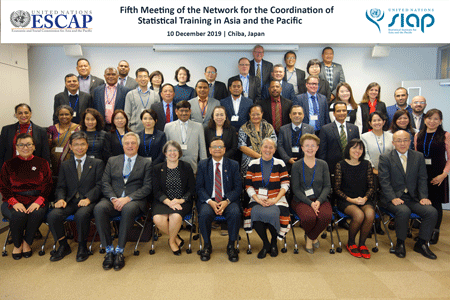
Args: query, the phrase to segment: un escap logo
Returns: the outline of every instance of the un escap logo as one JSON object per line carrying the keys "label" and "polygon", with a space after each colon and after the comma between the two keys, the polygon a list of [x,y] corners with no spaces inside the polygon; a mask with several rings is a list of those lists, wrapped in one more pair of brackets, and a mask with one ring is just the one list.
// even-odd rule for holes
{"label": "un escap logo", "polygon": [[377,8],[373,8],[371,9],[370,10],[370,14],[368,10],[366,10],[366,18],[371,22],[376,25],[379,30],[380,34],[382,32],[378,23],[380,21],[384,18],[384,12]]}
{"label": "un escap logo", "polygon": [[25,11],[19,10],[14,12],[13,12],[10,17],[10,20],[13,26],[14,25],[16,27],[25,27],[30,23],[31,17],[29,13]]}

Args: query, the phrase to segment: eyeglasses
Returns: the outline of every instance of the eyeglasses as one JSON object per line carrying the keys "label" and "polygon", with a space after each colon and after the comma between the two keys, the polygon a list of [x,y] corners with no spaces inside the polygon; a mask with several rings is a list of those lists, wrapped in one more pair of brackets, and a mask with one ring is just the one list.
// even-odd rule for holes
{"label": "eyeglasses", "polygon": [[312,86],[318,86],[318,83],[308,83],[308,82],[305,84]]}
{"label": "eyeglasses", "polygon": [[416,105],[418,104],[420,105],[424,105],[427,103],[423,101],[421,102],[413,102],[413,104],[417,104]]}
{"label": "eyeglasses", "polygon": [[25,144],[19,143],[21,144],[17,144],[16,147],[19,148],[26,148],[24,147],[28,148],[30,148],[35,144],[29,143]]}
{"label": "eyeglasses", "polygon": [[169,153],[174,153],[179,151],[176,149],[171,149],[166,151]]}
{"label": "eyeglasses", "polygon": [[239,66],[244,67],[245,66],[249,67],[251,65],[249,64],[239,64]]}
{"label": "eyeglasses", "polygon": [[286,60],[291,61],[292,60],[296,60],[296,58],[294,57],[288,57],[290,58],[286,58]]}
{"label": "eyeglasses", "polygon": [[215,149],[219,149],[220,150],[226,148],[223,146],[212,146],[209,148]]}
{"label": "eyeglasses", "polygon": [[406,139],[402,140],[395,140],[394,142],[401,144],[402,143],[409,143],[412,141],[409,139]]}
{"label": "eyeglasses", "polygon": [[205,73],[214,75],[217,73],[213,71],[209,71]]}

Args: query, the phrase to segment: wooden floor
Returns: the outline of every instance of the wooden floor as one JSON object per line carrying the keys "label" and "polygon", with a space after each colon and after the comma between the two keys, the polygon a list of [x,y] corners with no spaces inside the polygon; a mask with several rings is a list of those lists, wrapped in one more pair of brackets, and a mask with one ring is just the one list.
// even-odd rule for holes
{"label": "wooden floor", "polygon": [[[276,258],[268,257],[262,260],[257,259],[256,255],[262,245],[256,233],[251,234],[253,254],[247,255],[245,233],[241,230],[242,235],[240,261],[236,263],[229,262],[225,253],[227,238],[219,235],[219,230],[214,230],[212,235],[213,253],[210,262],[202,262],[196,253],[198,241],[193,242],[194,253],[188,255],[185,251],[178,258],[169,251],[166,236],[162,236],[156,243],[156,255],[149,255],[150,243],[140,244],[140,256],[133,256],[134,243],[128,243],[125,250],[126,266],[120,271],[104,271],[101,266],[104,257],[98,251],[99,243],[94,243],[95,253],[84,263],[75,262],[77,243],[70,241],[73,253],[57,263],[49,261],[52,240],[47,243],[45,256],[40,256],[36,253],[43,240],[37,240],[33,245],[34,254],[31,258],[14,261],[11,256],[12,245],[7,245],[8,257],[0,257],[0,299],[31,299],[35,300],[44,299],[188,299],[450,299],[450,212],[445,212],[439,244],[430,247],[439,259],[432,261],[412,251],[414,242],[411,238],[406,241],[407,258],[401,259],[390,253],[387,235],[379,236],[380,250],[368,260],[353,257],[344,249],[341,253],[329,254],[330,238],[321,241],[321,247],[312,255],[304,251],[303,229],[294,227],[299,245],[299,254],[293,254],[293,239],[290,231],[288,237],[288,252],[279,254]],[[347,241],[347,231],[340,230],[343,242]],[[182,231],[181,236],[186,240],[189,236],[188,231]],[[373,248],[374,238],[368,240],[367,247]],[[42,225],[41,232],[47,233],[47,225]],[[2,244],[6,236],[4,232],[0,237]]]}

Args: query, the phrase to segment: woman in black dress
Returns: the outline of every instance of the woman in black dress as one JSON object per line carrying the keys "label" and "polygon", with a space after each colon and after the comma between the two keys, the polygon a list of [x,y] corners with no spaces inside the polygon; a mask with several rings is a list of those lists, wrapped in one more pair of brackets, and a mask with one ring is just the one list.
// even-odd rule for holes
{"label": "woman in black dress", "polygon": [[165,133],[155,128],[156,123],[158,119],[157,113],[151,109],[145,109],[140,116],[142,122],[144,126],[144,130],[138,133],[141,141],[138,152],[140,156],[146,157],[152,160],[153,166],[163,161],[164,159],[163,147],[166,143],[166,137]]}
{"label": "woman in black dress", "polygon": [[[223,140],[225,145],[226,151],[224,156],[231,159],[235,159],[235,155],[237,151],[237,133],[235,128],[231,125],[230,121],[227,117],[225,107],[221,106],[216,106],[213,111],[207,127],[205,129],[205,144],[209,145],[214,137],[219,137]],[[208,151],[208,157],[212,155]]]}
{"label": "woman in black dress", "polygon": [[128,117],[124,111],[120,109],[114,111],[112,118],[111,130],[108,134],[108,138],[110,145],[111,152],[111,156],[115,156],[119,155],[124,154],[123,146],[122,143],[122,139],[125,134],[130,131],[128,125],[129,121]]}
{"label": "woman in black dress", "polygon": [[87,134],[88,138],[88,148],[87,155],[94,158],[102,159],[106,163],[110,156],[110,144],[108,141],[107,134],[104,130],[103,132],[104,122],[103,118],[97,110],[92,108],[87,108],[82,115],[80,124],[81,128],[81,131],[83,131]]}
{"label": "woman in black dress", "polygon": [[[379,84],[375,82],[371,82],[367,87],[364,94],[359,106],[361,110],[362,124],[362,130],[361,134],[370,131],[369,120],[369,115],[374,112],[378,111],[387,117],[387,111],[385,103],[380,100],[381,88]],[[387,122],[383,128],[384,132],[388,130]]]}
{"label": "woman in black dress", "polygon": [[[375,191],[374,186],[372,166],[369,161],[365,160],[365,152],[364,143],[358,139],[352,139],[345,148],[344,155],[345,159],[336,164],[335,179],[335,190],[338,200],[338,209],[351,217],[348,233],[348,239],[347,248],[351,255],[357,257],[370,258],[370,253],[368,249],[365,245],[365,241],[371,229],[375,215],[374,207],[372,200]],[[359,246],[356,245],[355,238],[358,231],[360,231],[359,242]]]}
{"label": "woman in black dress", "polygon": [[443,116],[441,111],[437,109],[431,109],[424,115],[424,127],[419,133],[415,135],[415,150],[424,154],[428,177],[428,197],[438,212],[438,220],[430,240],[430,244],[436,244],[439,239],[439,232],[443,214],[442,207],[442,203],[449,203],[449,189],[448,174],[450,170],[450,133],[443,130],[442,123]]}
{"label": "woman in black dress", "polygon": [[152,206],[153,221],[159,230],[169,235],[168,243],[174,255],[181,255],[181,248],[185,243],[178,234],[184,217],[192,210],[192,196],[195,191],[195,182],[193,170],[189,163],[184,162],[178,159],[182,156],[182,150],[179,144],[174,141],[168,141],[163,148],[163,152],[166,157],[166,161],[159,164],[153,168],[152,179],[154,198]]}

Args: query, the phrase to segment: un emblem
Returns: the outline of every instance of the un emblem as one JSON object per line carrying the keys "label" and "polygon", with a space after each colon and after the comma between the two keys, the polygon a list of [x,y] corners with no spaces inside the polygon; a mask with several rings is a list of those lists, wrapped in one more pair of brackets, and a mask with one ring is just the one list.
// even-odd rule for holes
{"label": "un emblem", "polygon": [[366,11],[366,18],[371,22],[376,25],[379,30],[380,34],[382,32],[378,23],[380,21],[384,18],[384,12],[377,8],[372,8],[374,9],[370,9],[370,16],[368,11]]}
{"label": "un emblem", "polygon": [[16,27],[25,27],[30,23],[31,17],[29,13],[25,11],[19,10],[14,12],[13,12],[10,17],[10,20],[13,26],[14,25]]}

